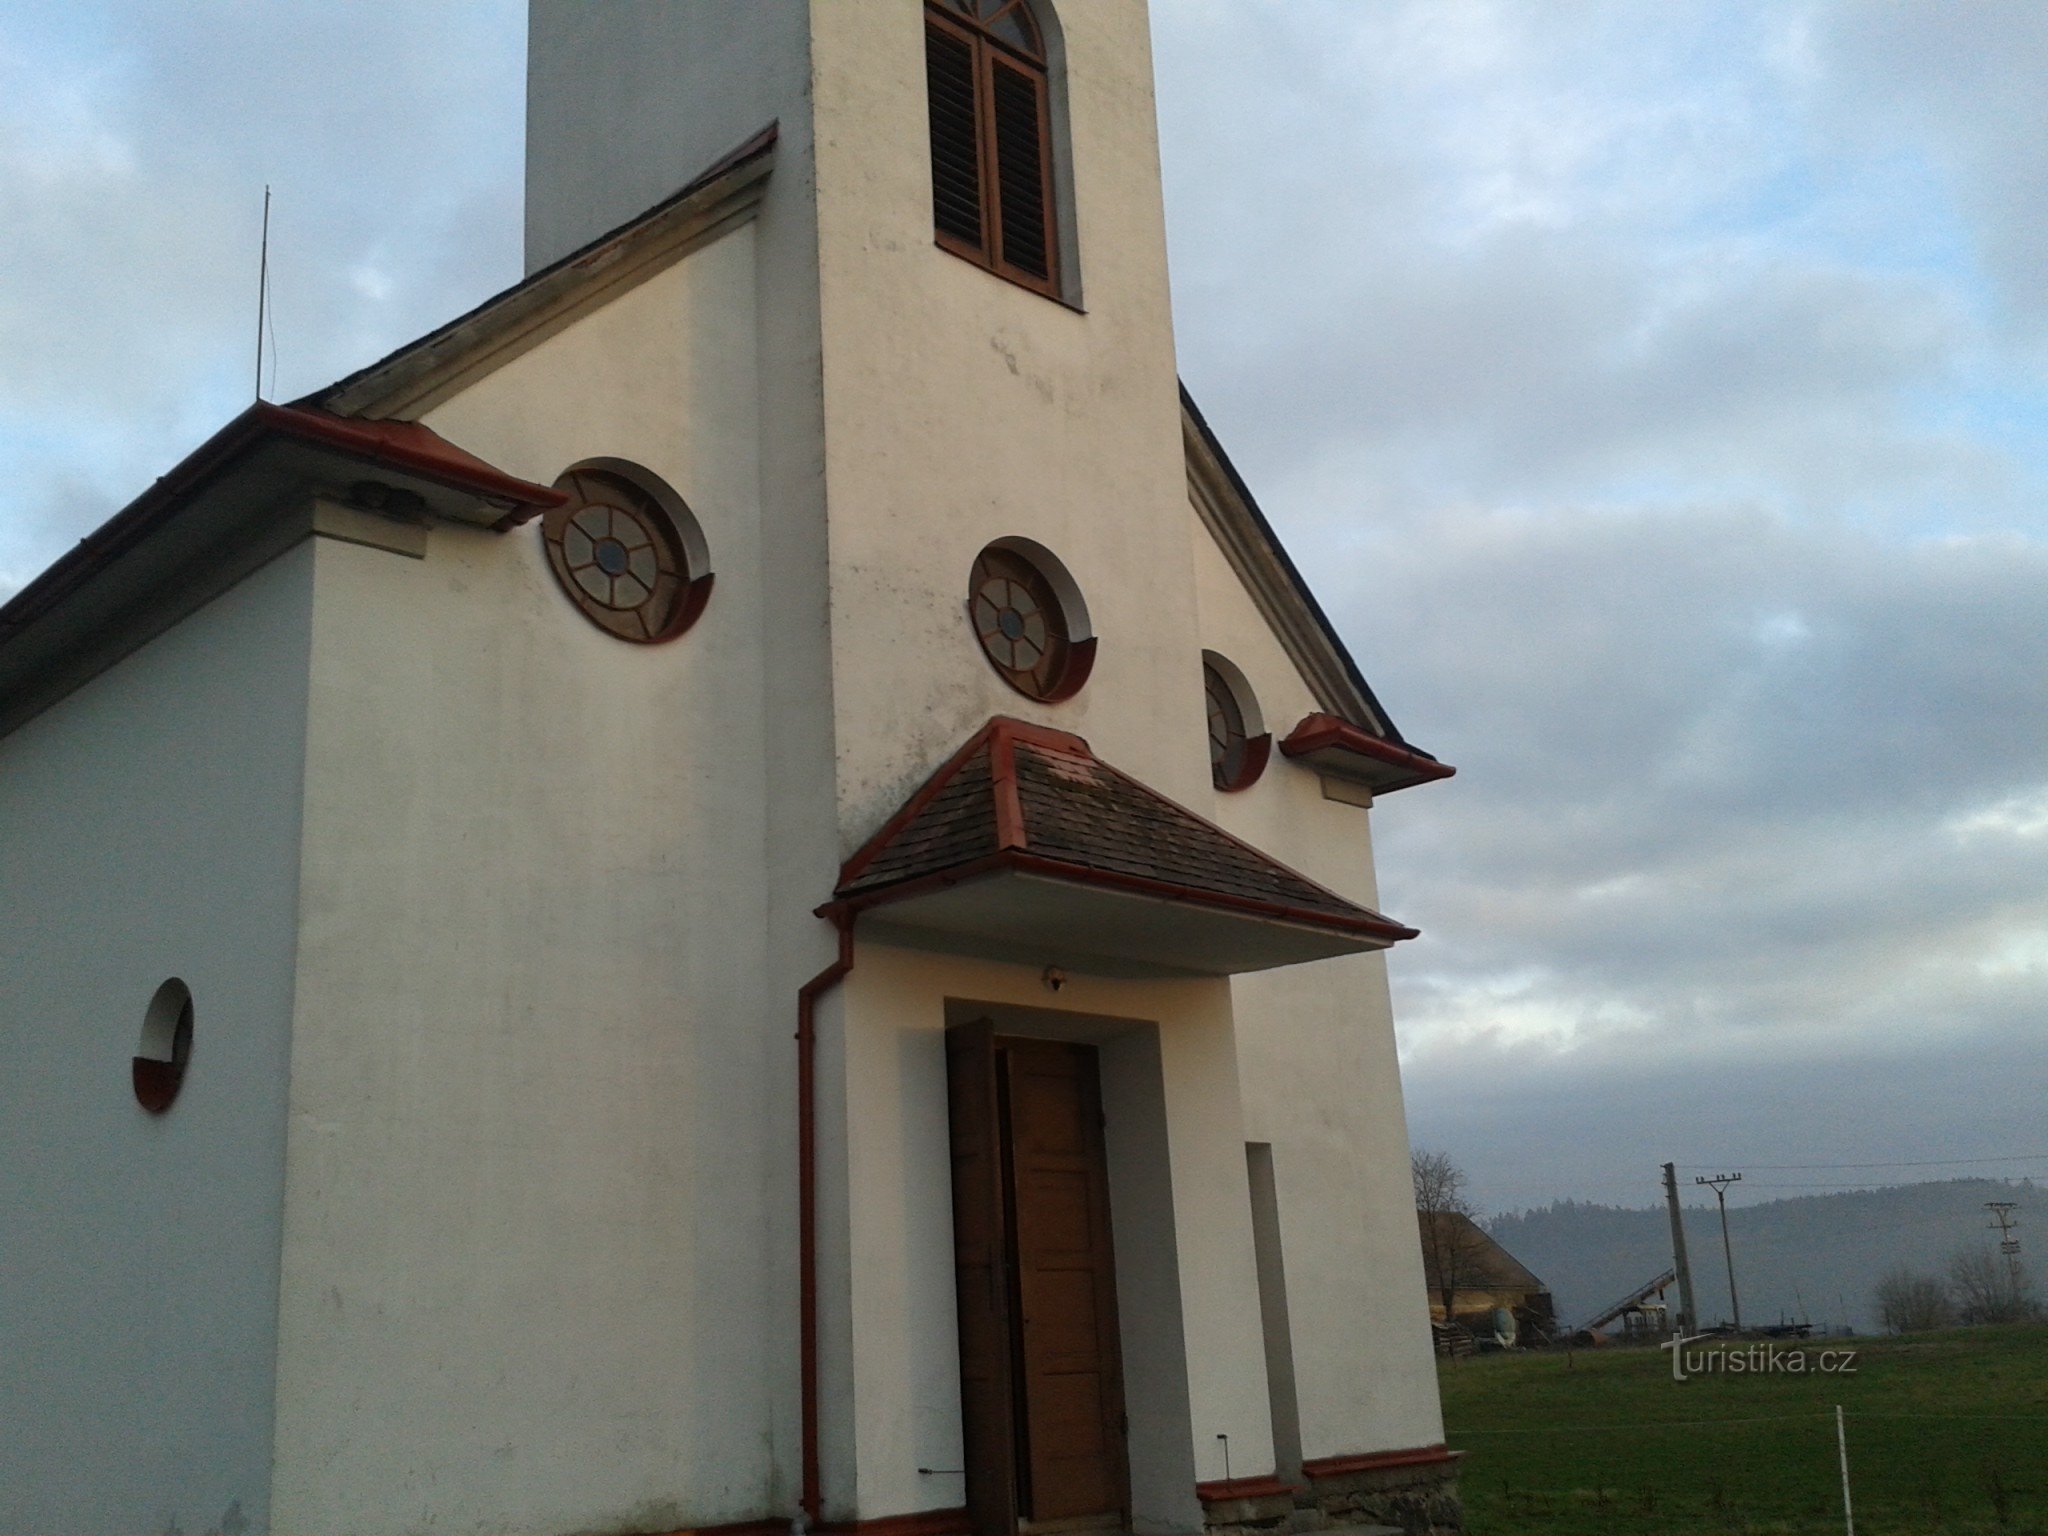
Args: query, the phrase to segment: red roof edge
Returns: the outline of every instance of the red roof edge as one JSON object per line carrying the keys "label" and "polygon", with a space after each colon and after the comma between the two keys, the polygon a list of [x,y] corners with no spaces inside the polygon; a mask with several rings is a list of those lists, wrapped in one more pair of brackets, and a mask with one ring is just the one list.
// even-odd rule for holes
{"label": "red roof edge", "polygon": [[1355,918],[1345,917],[1239,895],[1201,890],[1167,881],[1071,863],[1019,850],[1009,853],[1005,861],[1020,870],[1051,875],[1078,883],[1103,885],[1198,905],[1226,907],[1258,915],[1325,928],[1368,934],[1395,942],[1419,937],[1419,931],[1378,915]]}
{"label": "red roof edge", "polygon": [[1318,712],[1307,715],[1280,744],[1281,753],[1293,758],[1326,751],[1348,752],[1405,773],[1378,789],[1382,793],[1452,777],[1457,769],[1423,751],[1387,740],[1337,717]]}
{"label": "red roof edge", "polygon": [[514,476],[465,451],[420,422],[347,418],[315,407],[259,404],[251,409],[270,430],[362,456],[372,461],[407,470],[509,507],[521,520],[569,500],[568,493]]}
{"label": "red roof edge", "polygon": [[352,421],[322,410],[257,402],[245,409],[140,495],[44,570],[0,609],[0,637],[20,629],[48,612],[101,568],[146,539],[208,480],[268,436],[291,437],[416,474],[474,494],[527,515],[564,502],[565,494],[515,477],[460,449],[419,423]]}
{"label": "red roof edge", "polygon": [[1421,1447],[1305,1459],[1302,1464],[1303,1475],[1313,1480],[1410,1467],[1452,1464],[1466,1455],[1462,1450],[1451,1450],[1441,1443]]}
{"label": "red roof edge", "polygon": [[1324,929],[1364,934],[1394,942],[1417,938],[1420,931],[1381,917],[1349,918],[1252,898],[1192,888],[1170,882],[1053,859],[1018,848],[1004,848],[964,864],[825,903],[813,910],[816,916],[837,921],[875,907],[976,880],[1007,869],[1065,880],[1077,884],[1102,886],[1197,906],[1223,908]]}

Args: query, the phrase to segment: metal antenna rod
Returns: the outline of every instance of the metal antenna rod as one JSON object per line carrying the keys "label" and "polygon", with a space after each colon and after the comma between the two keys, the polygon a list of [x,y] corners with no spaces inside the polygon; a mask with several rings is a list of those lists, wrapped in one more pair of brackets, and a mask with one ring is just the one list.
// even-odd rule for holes
{"label": "metal antenna rod", "polygon": [[256,368],[255,397],[259,402],[263,396],[263,354],[267,299],[267,274],[268,230],[271,200],[271,187],[265,184],[260,249],[258,307],[256,337]]}

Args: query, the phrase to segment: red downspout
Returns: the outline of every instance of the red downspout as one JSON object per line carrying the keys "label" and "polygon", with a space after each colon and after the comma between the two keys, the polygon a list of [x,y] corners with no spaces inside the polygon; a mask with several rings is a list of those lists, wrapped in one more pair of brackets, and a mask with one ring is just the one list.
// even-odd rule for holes
{"label": "red downspout", "polygon": [[840,943],[836,960],[799,989],[797,1034],[798,1106],[801,1425],[802,1490],[800,1504],[807,1525],[815,1527],[821,1518],[822,1496],[819,1414],[819,1327],[817,1281],[817,1181],[815,1105],[815,1010],[818,999],[840,983],[853,966],[853,913],[833,913]]}

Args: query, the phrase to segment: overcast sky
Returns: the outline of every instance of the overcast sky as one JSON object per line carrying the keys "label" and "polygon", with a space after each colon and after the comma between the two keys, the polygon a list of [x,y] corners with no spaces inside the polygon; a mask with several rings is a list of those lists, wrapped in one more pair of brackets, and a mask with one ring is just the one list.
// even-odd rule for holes
{"label": "overcast sky", "polygon": [[[2013,3],[1461,3],[1457,0],[1156,0],[1155,38],[1182,372],[1407,735],[1460,767],[1457,779],[1385,799],[1375,820],[1384,905],[1426,933],[1393,961],[1414,1139],[1460,1158],[1489,1209],[1573,1196],[1646,1203],[1661,1161],[1750,1168],[1742,1199],[1867,1180],[2048,1171],[2048,89],[2048,5]],[[517,279],[524,7],[515,0],[77,0],[67,5],[0,4],[0,596],[14,589],[233,414],[250,393],[255,236],[264,181],[275,184],[276,398],[314,389]]]}

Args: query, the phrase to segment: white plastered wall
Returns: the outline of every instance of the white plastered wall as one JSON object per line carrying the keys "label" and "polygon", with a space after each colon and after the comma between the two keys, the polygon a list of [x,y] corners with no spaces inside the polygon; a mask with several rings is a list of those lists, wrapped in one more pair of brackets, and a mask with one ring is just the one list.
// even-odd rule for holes
{"label": "white plastered wall", "polygon": [[[23,1532],[210,1530],[239,1514],[251,1536],[268,1531],[273,1361],[313,558],[310,540],[277,558],[0,742],[0,1168],[0,1531]],[[151,995],[171,975],[189,984],[196,1009],[191,1063],[180,1095],[165,1115],[149,1116],[131,1096],[130,1069]]]}
{"label": "white plastered wall", "polygon": [[821,1015],[825,1077],[844,1088],[830,1096],[822,1141],[846,1150],[825,1160],[826,1293],[846,1297],[846,1312],[831,1318],[827,1402],[852,1403],[853,1423],[829,1444],[828,1484],[853,1493],[854,1511],[866,1518],[961,1504],[961,1479],[919,1475],[918,1469],[961,1466],[944,1028],[986,1013],[1003,1032],[1091,1041],[1101,1053],[1136,1529],[1147,1533],[1200,1529],[1194,1482],[1225,1475],[1219,1434],[1228,1434],[1236,1467],[1271,1465],[1271,1442],[1228,990],[1221,981],[1118,981],[1073,974],[1055,994],[1035,970],[859,942],[852,974]]}
{"label": "white plastered wall", "polygon": [[657,1530],[761,1517],[791,1504],[794,1291],[788,1268],[788,991],[767,973],[766,664],[753,225],[745,225],[587,316],[428,414],[428,425],[509,472],[546,483],[575,461],[602,455],[645,466],[685,498],[706,534],[717,584],[697,626],[670,645],[629,646],[589,625],[554,583],[533,525],[502,534],[441,525],[421,560],[323,541],[318,551],[300,978],[293,1066],[280,1349],[276,1496],[281,1528],[378,1536],[459,1525],[464,1531]]}
{"label": "white plastered wall", "polygon": [[[1136,3],[1061,6],[1080,261],[1085,274],[1086,313],[999,279],[933,244],[921,0],[815,6],[813,44],[839,802],[846,852],[865,838],[936,764],[993,714],[1008,713],[1080,733],[1107,760],[1183,800],[1199,794],[1208,781],[1194,615],[1184,465],[1168,293],[1146,8]],[[1008,534],[1036,539],[1066,564],[1087,600],[1101,645],[1091,682],[1071,701],[1048,708],[1012,692],[982,659],[963,612],[970,564],[983,545]]]}
{"label": "white plastered wall", "polygon": [[[1304,1455],[1310,1458],[1440,1444],[1442,1428],[1408,1161],[1408,1144],[1384,955],[1367,954],[1238,977],[1232,983],[1248,1139],[1272,1144]],[[1189,507],[1203,645],[1234,662],[1251,686],[1275,745],[1264,775],[1246,790],[1209,793],[1200,808],[1219,824],[1336,891],[1369,906],[1378,905],[1369,826],[1372,810],[1324,797],[1319,774],[1279,753],[1277,742],[1318,703],[1195,511]]]}
{"label": "white plastered wall", "polygon": [[[1104,758],[1357,900],[1375,901],[1365,811],[1324,799],[1314,774],[1277,759],[1264,785],[1241,797],[1218,797],[1209,786],[1199,653],[1213,645],[1253,673],[1276,725],[1317,706],[1189,506],[1171,333],[1144,6],[1061,6],[1078,252],[1085,276],[1085,314],[1000,280],[932,244],[920,5],[916,0],[814,8],[812,28],[841,847],[856,847],[968,733],[997,712],[1081,733]],[[1428,1442],[1439,1436],[1406,1190],[1405,1140],[1383,971],[1377,957],[1239,981],[1237,1033],[1255,1139],[1271,1140],[1293,1272],[1306,1448],[1310,1455]],[[961,612],[968,566],[980,547],[1003,534],[1034,538],[1063,560],[1087,599],[1100,650],[1090,684],[1071,702],[1042,706],[1011,692],[980,658]],[[1234,1470],[1261,1473],[1272,1466],[1265,1432],[1232,1441]],[[1222,1475],[1215,1428],[1192,1426],[1202,1478]],[[1231,1149],[1228,1204],[1235,1210],[1246,1182],[1241,1144]],[[1263,1362],[1253,1358],[1238,1379],[1263,1393]],[[871,1500],[863,1447],[862,1512],[888,1512]]]}

